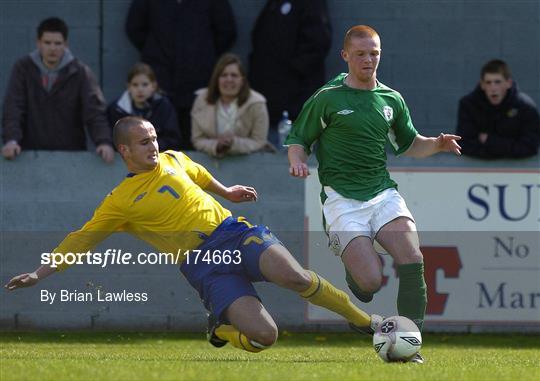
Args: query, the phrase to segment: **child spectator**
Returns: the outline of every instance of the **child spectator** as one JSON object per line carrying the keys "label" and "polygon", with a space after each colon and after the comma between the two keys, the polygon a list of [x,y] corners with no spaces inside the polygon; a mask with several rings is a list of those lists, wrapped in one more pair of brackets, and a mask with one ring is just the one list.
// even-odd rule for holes
{"label": "child spectator", "polygon": [[177,114],[181,136],[181,150],[192,150],[190,135],[190,111],[193,105],[196,90],[206,85],[218,57],[232,47],[236,38],[236,26],[233,12],[228,0],[132,0],[126,20],[126,31],[129,39],[140,53],[140,59],[151,66],[156,74],[158,82],[174,105]]}
{"label": "child spectator", "polygon": [[114,102],[110,104],[107,110],[108,119],[112,127],[120,119],[128,115],[139,116],[150,121],[156,129],[160,151],[165,151],[171,149],[178,150],[180,146],[180,131],[178,125],[176,113],[172,104],[165,96],[160,93],[156,77],[152,69],[149,65],[142,63],[136,63],[128,73],[127,90]]}

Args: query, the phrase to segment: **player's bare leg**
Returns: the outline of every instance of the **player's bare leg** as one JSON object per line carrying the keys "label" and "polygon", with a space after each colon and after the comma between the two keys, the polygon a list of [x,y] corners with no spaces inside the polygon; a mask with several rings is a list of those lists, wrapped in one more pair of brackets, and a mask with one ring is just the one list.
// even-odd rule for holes
{"label": "player's bare leg", "polygon": [[286,248],[281,245],[277,244],[269,247],[261,256],[259,262],[259,266],[262,274],[267,280],[280,286],[297,292],[304,298],[313,304],[321,306],[341,315],[354,325],[362,327],[369,327],[371,324],[371,317],[352,303],[348,295],[344,292],[336,288],[326,280],[315,273],[311,271],[303,269]]}
{"label": "player's bare leg", "polygon": [[273,345],[277,339],[278,331],[276,324],[268,312],[257,298],[253,296],[244,296],[235,300],[225,311],[225,316],[230,324],[213,325],[218,322],[211,323],[209,328],[210,342],[217,347],[222,346],[229,342],[237,348],[256,353],[261,351]]}
{"label": "player's bare leg", "polygon": [[370,237],[358,236],[351,241],[345,249],[341,257],[347,273],[347,282],[349,287],[355,296],[363,302],[367,303],[371,301],[374,294],[381,288],[382,282],[382,263],[377,252],[375,251]]}
{"label": "player's bare leg", "polygon": [[[426,285],[424,279],[423,257],[420,250],[418,235],[416,231],[416,227],[413,221],[405,217],[399,217],[382,227],[375,238],[381,245],[393,258],[396,264],[397,271],[399,278],[399,287],[397,303],[399,315],[407,317],[415,322],[421,330],[422,329],[427,301]],[[423,358],[419,355],[412,359],[413,362],[423,363]]]}
{"label": "player's bare leg", "polygon": [[279,286],[298,292],[305,291],[311,284],[311,276],[294,258],[284,246],[280,245],[272,245],[262,253],[259,262],[259,267],[261,272],[267,280]]}
{"label": "player's bare leg", "polygon": [[415,223],[407,217],[398,217],[381,228],[377,234],[376,239],[381,245],[392,257],[397,265],[423,262],[423,257],[420,248],[418,235],[416,229]]}

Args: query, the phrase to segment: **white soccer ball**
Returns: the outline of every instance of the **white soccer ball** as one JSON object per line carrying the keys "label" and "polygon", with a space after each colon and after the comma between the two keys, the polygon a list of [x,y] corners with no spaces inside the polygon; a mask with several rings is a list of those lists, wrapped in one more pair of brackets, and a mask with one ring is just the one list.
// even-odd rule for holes
{"label": "white soccer ball", "polygon": [[420,349],[422,344],[422,339],[420,331],[414,322],[407,318],[402,316],[394,316],[385,319],[379,326],[373,336],[373,345],[376,352],[385,362],[394,362],[398,361],[403,362],[409,361]]}

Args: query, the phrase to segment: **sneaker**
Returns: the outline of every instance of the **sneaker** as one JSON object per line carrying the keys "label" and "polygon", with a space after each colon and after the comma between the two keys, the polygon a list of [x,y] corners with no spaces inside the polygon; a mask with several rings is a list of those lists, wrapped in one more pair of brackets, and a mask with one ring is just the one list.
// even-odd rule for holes
{"label": "sneaker", "polygon": [[410,362],[419,364],[423,364],[424,362],[424,358],[419,354],[421,353],[417,353],[408,361]]}
{"label": "sneaker", "polygon": [[382,316],[374,314],[372,314],[371,317],[371,322],[369,326],[357,326],[351,323],[349,323],[350,328],[357,332],[373,335],[376,330],[382,323],[385,318]]}
{"label": "sneaker", "polygon": [[215,330],[220,324],[213,314],[208,314],[207,339],[211,345],[218,348],[222,347],[227,344],[228,341],[221,339],[215,334]]}

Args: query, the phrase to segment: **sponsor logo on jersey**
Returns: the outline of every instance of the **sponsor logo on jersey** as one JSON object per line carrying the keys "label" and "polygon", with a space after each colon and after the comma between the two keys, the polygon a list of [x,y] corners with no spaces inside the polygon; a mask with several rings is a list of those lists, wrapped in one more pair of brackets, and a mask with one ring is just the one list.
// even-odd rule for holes
{"label": "sponsor logo on jersey", "polygon": [[354,111],[349,109],[346,109],[342,110],[336,113],[339,115],[347,115],[353,113]]}
{"label": "sponsor logo on jersey", "polygon": [[141,200],[147,193],[148,192],[144,192],[140,194],[134,199],[133,203],[135,203]]}
{"label": "sponsor logo on jersey", "polygon": [[392,120],[393,116],[393,111],[392,107],[388,106],[384,106],[383,109],[383,113],[385,118],[388,122]]}

